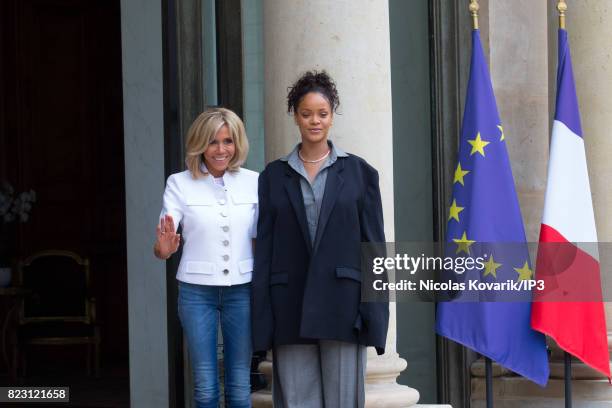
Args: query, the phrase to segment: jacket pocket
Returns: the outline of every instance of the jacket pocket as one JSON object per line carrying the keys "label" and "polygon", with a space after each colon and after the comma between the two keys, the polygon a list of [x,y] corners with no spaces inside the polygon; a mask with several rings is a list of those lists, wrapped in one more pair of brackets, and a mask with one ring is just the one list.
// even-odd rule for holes
{"label": "jacket pocket", "polygon": [[256,204],[258,203],[258,199],[257,195],[245,194],[232,194],[232,200],[234,204]]}
{"label": "jacket pocket", "polygon": [[272,273],[270,276],[269,284],[270,286],[277,285],[284,285],[288,284],[288,274],[287,272],[284,272],[280,273]]}
{"label": "jacket pocket", "polygon": [[252,259],[248,259],[240,261],[238,265],[240,273],[244,274],[252,272],[253,268],[253,259],[251,258]]}
{"label": "jacket pocket", "polygon": [[336,267],[336,277],[339,278],[345,278],[354,280],[358,282],[361,282],[361,271],[355,268],[347,267]]}
{"label": "jacket pocket", "polygon": [[214,274],[215,264],[210,262],[196,261],[190,261],[186,263],[185,272],[192,274],[203,274],[210,275]]}
{"label": "jacket pocket", "polygon": [[211,206],[215,204],[215,202],[212,198],[208,197],[199,197],[196,196],[192,197],[187,197],[184,203],[188,206]]}
{"label": "jacket pocket", "polygon": [[363,330],[364,330],[365,326],[361,313],[358,313],[353,323],[353,329],[359,333],[360,332]]}

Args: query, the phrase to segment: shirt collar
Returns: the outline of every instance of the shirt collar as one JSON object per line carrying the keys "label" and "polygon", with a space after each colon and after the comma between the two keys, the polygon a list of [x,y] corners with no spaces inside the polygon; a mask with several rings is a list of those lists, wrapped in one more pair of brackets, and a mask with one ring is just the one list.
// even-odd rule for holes
{"label": "shirt collar", "polygon": [[[225,186],[227,186],[232,183],[232,182],[234,175],[232,171],[226,170],[221,178],[223,179],[223,182]],[[203,173],[208,175],[204,178],[209,179],[210,182],[214,184],[214,179],[213,181],[214,176],[210,173],[209,172],[204,162],[202,161],[200,165],[200,169]]]}
{"label": "shirt collar", "polygon": [[[334,145],[332,141],[328,140],[327,143],[331,150],[329,160],[330,165],[336,161],[338,157],[348,157],[348,154],[338,147]],[[289,162],[289,164],[294,164],[300,161],[298,153],[301,147],[302,143],[298,143],[290,153],[280,158],[281,161]]]}

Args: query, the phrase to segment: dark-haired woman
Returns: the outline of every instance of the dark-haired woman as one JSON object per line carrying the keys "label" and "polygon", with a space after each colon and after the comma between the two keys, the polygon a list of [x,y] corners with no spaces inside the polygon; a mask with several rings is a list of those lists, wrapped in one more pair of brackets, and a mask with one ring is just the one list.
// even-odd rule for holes
{"label": "dark-haired woman", "polygon": [[273,395],[275,408],[312,407],[363,407],[366,354],[366,346],[374,346],[379,354],[384,353],[388,321],[388,305],[384,303],[362,303],[360,296],[361,279],[360,266],[361,242],[384,242],[383,217],[377,171],[361,158],[343,151],[327,138],[340,100],[335,85],[326,72],[307,72],[291,86],[288,96],[288,112],[292,113],[302,141],[286,156],[269,164],[259,178],[259,217],[252,287],[252,314],[253,344],[256,351],[274,349],[274,372]]}

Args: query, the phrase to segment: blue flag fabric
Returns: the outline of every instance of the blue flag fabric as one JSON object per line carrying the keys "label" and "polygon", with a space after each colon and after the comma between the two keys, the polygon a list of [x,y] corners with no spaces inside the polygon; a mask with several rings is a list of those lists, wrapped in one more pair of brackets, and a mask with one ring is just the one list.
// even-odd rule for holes
{"label": "blue flag fabric", "polygon": [[[524,229],[505,142],[505,137],[499,116],[486,62],[483,54],[479,31],[475,29],[472,34],[472,58],[460,142],[457,167],[455,171],[452,200],[446,238],[448,248],[454,249],[453,253],[473,256],[472,250],[478,251],[479,245],[487,245],[490,258],[485,261],[486,269],[476,270],[461,276],[460,280],[475,278],[482,282],[499,282],[532,279],[532,270],[527,249]],[[542,386],[546,384],[549,374],[549,366],[544,335],[531,329],[530,324],[531,303],[527,301],[484,301],[477,299],[461,299],[461,294],[456,300],[438,303],[436,329],[438,333],[483,355]],[[512,250],[504,252],[502,243],[515,243]],[[525,244],[517,256],[516,243]]]}

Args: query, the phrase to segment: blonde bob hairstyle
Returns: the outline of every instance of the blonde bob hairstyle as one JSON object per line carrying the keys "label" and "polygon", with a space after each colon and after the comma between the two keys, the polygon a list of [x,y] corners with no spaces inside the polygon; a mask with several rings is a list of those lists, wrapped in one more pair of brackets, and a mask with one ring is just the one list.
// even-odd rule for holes
{"label": "blonde bob hairstyle", "polygon": [[203,154],[215,137],[218,131],[225,125],[228,127],[229,133],[235,145],[235,153],[228,166],[228,171],[237,171],[241,165],[245,162],[249,150],[249,146],[244,125],[242,121],[233,111],[223,108],[211,108],[200,114],[193,122],[188,131],[186,145],[186,165],[192,176],[195,179],[206,176],[209,173],[202,172]]}

